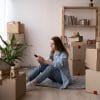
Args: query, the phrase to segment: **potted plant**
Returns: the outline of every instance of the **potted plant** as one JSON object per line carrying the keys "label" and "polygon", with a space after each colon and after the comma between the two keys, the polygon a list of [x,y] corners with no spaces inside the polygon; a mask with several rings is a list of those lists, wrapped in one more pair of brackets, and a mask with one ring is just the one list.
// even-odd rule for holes
{"label": "potted plant", "polygon": [[3,39],[1,35],[0,34],[0,38],[4,45],[4,47],[0,45],[0,49],[2,56],[1,54],[1,59],[5,62],[12,66],[14,66],[16,62],[21,61],[23,56],[23,52],[27,47],[27,45],[25,44],[16,44],[16,39],[14,33],[11,38],[8,42]]}

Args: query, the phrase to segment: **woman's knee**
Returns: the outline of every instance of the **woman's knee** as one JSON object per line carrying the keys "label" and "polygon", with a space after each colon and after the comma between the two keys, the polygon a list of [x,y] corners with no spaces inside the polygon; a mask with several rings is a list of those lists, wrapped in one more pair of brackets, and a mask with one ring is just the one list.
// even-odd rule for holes
{"label": "woman's knee", "polygon": [[41,72],[45,71],[44,70],[47,66],[42,64],[41,63],[38,67],[38,70]]}

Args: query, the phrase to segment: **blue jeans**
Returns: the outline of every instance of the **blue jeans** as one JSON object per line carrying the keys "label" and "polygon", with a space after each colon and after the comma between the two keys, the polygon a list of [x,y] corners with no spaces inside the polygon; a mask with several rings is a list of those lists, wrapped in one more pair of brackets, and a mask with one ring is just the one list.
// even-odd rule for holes
{"label": "blue jeans", "polygon": [[62,84],[62,79],[60,73],[60,71],[56,68],[55,68],[51,65],[46,65],[40,64],[40,65],[34,68],[30,74],[28,78],[28,81],[32,81],[34,79],[39,83],[40,83],[46,79],[47,78],[51,79],[52,81],[57,82],[61,84]]}

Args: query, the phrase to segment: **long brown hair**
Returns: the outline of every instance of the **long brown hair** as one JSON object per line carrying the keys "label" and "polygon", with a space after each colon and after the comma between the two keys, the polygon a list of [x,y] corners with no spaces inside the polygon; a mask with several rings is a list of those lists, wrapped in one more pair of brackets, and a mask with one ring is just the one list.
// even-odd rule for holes
{"label": "long brown hair", "polygon": [[[59,52],[65,52],[68,56],[68,53],[62,42],[60,38],[56,36],[52,37],[51,40],[53,40],[56,48]],[[50,57],[51,59],[54,53],[54,51],[51,51],[51,57]]]}

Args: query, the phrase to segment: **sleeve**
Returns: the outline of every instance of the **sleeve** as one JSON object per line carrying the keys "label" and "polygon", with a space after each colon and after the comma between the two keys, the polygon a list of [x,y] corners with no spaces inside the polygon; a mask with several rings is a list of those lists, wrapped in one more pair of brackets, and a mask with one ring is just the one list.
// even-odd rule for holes
{"label": "sleeve", "polygon": [[56,68],[63,68],[64,66],[65,65],[66,65],[68,58],[67,60],[67,55],[66,54],[62,54],[56,58],[57,59],[53,61],[53,66]]}

